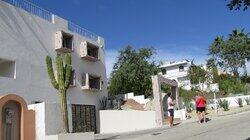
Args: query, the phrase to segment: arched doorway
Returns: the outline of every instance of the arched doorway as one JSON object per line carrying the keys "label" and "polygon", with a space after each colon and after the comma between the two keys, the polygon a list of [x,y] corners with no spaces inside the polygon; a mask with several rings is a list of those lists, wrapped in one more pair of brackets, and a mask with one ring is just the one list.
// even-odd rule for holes
{"label": "arched doorway", "polygon": [[6,94],[8,95],[0,96],[0,113],[1,111],[0,120],[0,129],[1,127],[0,134],[0,140],[35,140],[35,113],[33,110],[29,110],[25,101],[23,98],[17,95],[13,94]]}
{"label": "arched doorway", "polygon": [[20,140],[20,129],[21,113],[21,109],[20,104],[14,101],[9,101],[5,103],[2,109],[2,128],[2,134],[3,140]]}

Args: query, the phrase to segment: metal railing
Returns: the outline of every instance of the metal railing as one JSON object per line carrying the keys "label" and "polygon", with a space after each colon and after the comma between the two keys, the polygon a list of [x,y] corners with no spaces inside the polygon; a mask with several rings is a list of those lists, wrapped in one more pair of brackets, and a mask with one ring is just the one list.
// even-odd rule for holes
{"label": "metal railing", "polygon": [[87,30],[83,28],[78,25],[75,24],[71,22],[68,22],[68,28],[69,30],[78,34],[86,37],[94,41],[97,41],[98,39],[98,35],[97,35],[94,33]]}
{"label": "metal railing", "polygon": [[[2,0],[14,6],[22,9],[30,13],[38,16],[50,22],[52,22],[53,14],[50,12],[30,2],[26,0]],[[98,39],[98,35],[89,31],[88,30],[83,28],[78,25],[75,24],[71,22],[68,22],[68,29],[71,31],[90,39],[94,41],[97,41]]]}
{"label": "metal railing", "polygon": [[14,6],[22,9],[30,13],[38,16],[48,21],[52,22],[52,15],[54,15],[50,12],[28,1],[24,0],[2,0]]}

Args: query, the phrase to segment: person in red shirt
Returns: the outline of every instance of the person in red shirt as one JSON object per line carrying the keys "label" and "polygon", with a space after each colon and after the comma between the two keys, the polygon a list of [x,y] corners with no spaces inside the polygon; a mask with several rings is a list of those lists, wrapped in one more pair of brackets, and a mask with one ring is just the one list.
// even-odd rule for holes
{"label": "person in red shirt", "polygon": [[200,91],[198,91],[198,96],[196,96],[196,100],[195,101],[196,105],[196,109],[199,120],[199,121],[197,122],[202,123],[202,119],[204,123],[205,121],[206,123],[205,109],[206,111],[206,101],[205,97],[204,97],[202,92]]}

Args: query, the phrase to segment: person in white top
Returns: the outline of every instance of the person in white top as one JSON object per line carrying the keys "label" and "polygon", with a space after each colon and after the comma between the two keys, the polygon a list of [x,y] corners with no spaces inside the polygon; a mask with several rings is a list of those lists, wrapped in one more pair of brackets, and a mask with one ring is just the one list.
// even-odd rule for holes
{"label": "person in white top", "polygon": [[169,121],[170,127],[173,127],[174,115],[174,107],[175,103],[171,96],[173,94],[169,92],[167,95],[168,96],[167,101],[168,107],[169,117]]}

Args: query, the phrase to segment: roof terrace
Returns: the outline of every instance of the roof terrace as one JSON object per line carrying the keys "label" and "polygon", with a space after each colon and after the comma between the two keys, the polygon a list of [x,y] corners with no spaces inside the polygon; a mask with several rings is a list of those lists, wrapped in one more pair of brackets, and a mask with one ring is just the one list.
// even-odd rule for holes
{"label": "roof terrace", "polygon": [[[54,14],[32,3],[26,0],[2,0],[14,6],[24,10],[43,19],[48,21],[49,22],[53,23],[54,19]],[[98,35],[81,27],[80,26],[68,21],[68,30],[69,30],[80,35],[90,39],[96,42],[98,41]]]}

